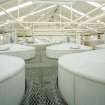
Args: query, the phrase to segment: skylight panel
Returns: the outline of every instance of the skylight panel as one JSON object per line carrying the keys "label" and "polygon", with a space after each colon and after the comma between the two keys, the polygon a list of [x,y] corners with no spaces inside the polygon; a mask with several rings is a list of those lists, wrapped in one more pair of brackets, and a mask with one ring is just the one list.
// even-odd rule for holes
{"label": "skylight panel", "polygon": [[[32,1],[28,1],[28,2],[21,4],[11,8],[7,9],[6,12],[8,13],[18,10],[18,8],[24,8],[24,7],[32,5]],[[1,11],[3,12],[0,12],[0,16],[5,15],[5,12]]]}
{"label": "skylight panel", "polygon": [[[101,7],[101,4],[100,4],[96,2],[87,1],[87,3],[98,8],[99,7]],[[105,11],[105,7],[100,8],[102,9],[101,10]]]}
{"label": "skylight panel", "polygon": [[86,2],[96,7],[100,7],[101,5],[99,3],[95,2],[88,1]]}

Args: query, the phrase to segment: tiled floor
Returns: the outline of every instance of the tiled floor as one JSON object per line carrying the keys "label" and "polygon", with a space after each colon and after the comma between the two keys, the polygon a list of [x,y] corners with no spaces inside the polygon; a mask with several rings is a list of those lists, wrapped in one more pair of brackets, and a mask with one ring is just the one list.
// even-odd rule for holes
{"label": "tiled floor", "polygon": [[23,103],[22,105],[65,105],[62,99],[61,100],[61,96],[59,90],[58,90],[56,82],[57,78],[57,71],[58,69],[57,64],[57,60],[48,59],[45,55],[45,49],[44,51],[43,49],[41,57],[39,53],[37,53],[37,55],[34,59],[26,61],[26,76],[28,83],[28,88],[26,94],[24,98]]}

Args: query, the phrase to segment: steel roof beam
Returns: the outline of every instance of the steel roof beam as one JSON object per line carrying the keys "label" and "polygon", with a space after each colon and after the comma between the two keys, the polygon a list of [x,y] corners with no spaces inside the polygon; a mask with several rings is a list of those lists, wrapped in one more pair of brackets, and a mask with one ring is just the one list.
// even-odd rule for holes
{"label": "steel roof beam", "polygon": [[99,7],[98,7],[94,9],[93,9],[87,13],[83,16],[82,16],[74,21],[78,21],[82,19],[92,13],[100,9],[104,6],[105,6],[105,2],[104,4]]}
{"label": "steel roof beam", "polygon": [[[87,23],[88,21],[93,21],[91,20],[93,18],[89,16],[88,15],[86,16],[88,18],[88,21],[87,22],[82,22],[82,23],[78,24],[78,26],[84,25],[83,24]],[[65,5],[65,6],[63,6],[65,9],[66,7],[70,9],[72,9],[71,8]],[[75,21],[72,21],[71,23],[75,23]],[[81,14],[82,16],[85,16],[84,12],[83,15]],[[102,14],[102,16],[100,16],[101,17],[104,16],[103,14],[105,14],[105,13]],[[80,14],[79,12],[76,12],[77,13]],[[103,23],[102,25],[104,25],[105,26]],[[101,21],[100,24],[101,24]],[[74,9],[75,10],[75,9]],[[77,11],[77,10],[76,10]],[[74,12],[75,12],[75,11]],[[98,16],[97,16],[98,17]]]}
{"label": "steel roof beam", "polygon": [[48,10],[52,8],[56,7],[56,5],[51,5],[51,6],[38,10],[34,12],[32,12],[26,15],[20,17],[20,18],[24,18],[23,19],[28,17],[32,15],[36,15],[36,14],[46,11],[44,10]]}
{"label": "steel roof beam", "polygon": [[[2,7],[0,7],[0,9],[4,11],[10,18],[16,21],[19,25],[25,29],[27,28],[22,24],[21,25],[20,21],[17,20],[14,16],[9,13]],[[5,22],[5,24],[6,24],[6,23]]]}
{"label": "steel roof beam", "polygon": [[[99,32],[97,30],[88,26],[82,24],[82,26],[83,26],[89,29],[90,30],[97,32]],[[72,20],[64,16],[61,17],[65,19],[68,21],[73,22],[77,24],[77,22],[73,21],[74,20],[70,21]],[[61,14],[60,13],[60,15],[61,15]],[[70,24],[71,24],[71,23],[70,22]],[[80,24],[80,26],[81,26],[81,25]]]}

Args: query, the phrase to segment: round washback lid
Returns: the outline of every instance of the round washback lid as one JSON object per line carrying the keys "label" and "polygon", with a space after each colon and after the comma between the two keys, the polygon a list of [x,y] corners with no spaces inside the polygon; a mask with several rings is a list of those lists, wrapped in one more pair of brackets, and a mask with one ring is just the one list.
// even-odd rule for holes
{"label": "round washback lid", "polygon": [[25,64],[24,60],[21,59],[21,58],[10,56],[4,55],[0,55],[0,82],[1,82],[15,75],[21,71],[24,70],[25,66]]}

